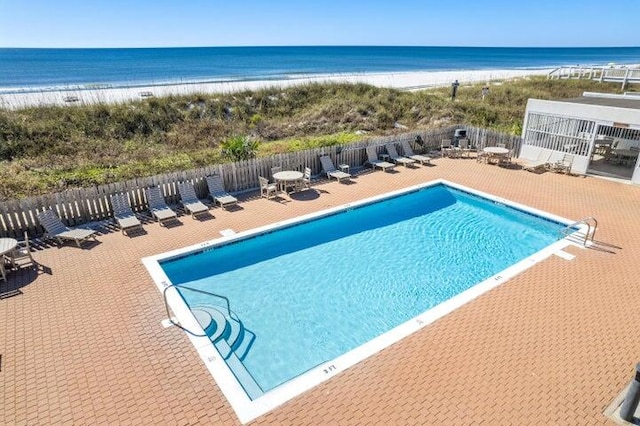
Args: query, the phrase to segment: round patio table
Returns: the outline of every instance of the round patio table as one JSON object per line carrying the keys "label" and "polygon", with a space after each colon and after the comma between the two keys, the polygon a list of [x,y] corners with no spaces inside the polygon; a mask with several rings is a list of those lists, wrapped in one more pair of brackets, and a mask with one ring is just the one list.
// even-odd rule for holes
{"label": "round patio table", "polygon": [[16,248],[18,243],[16,239],[10,238],[0,238],[0,256],[4,255],[11,252]]}
{"label": "round patio table", "polygon": [[[14,251],[18,244],[17,240],[10,238],[0,238],[0,277],[6,281],[6,273],[4,267],[4,255],[8,253],[12,253]],[[13,257],[10,257],[13,266],[15,266],[13,259]]]}
{"label": "round patio table", "polygon": [[277,182],[279,187],[285,189],[292,183],[296,190],[299,188],[299,184],[303,178],[303,173],[296,171],[282,171],[273,174],[273,179]]}
{"label": "round patio table", "polygon": [[485,159],[486,163],[489,164],[493,161],[497,161],[497,164],[501,164],[503,160],[509,153],[509,149],[501,147],[492,146],[488,147],[484,147],[483,152],[489,155]]}
{"label": "round patio table", "polygon": [[485,152],[491,154],[501,155],[505,155],[509,153],[509,151],[507,148],[499,147],[495,147],[491,146],[493,147],[486,147],[482,150]]}

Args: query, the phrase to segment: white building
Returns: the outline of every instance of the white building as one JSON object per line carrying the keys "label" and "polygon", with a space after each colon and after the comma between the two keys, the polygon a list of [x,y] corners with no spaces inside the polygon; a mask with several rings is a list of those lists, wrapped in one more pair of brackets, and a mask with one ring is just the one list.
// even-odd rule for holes
{"label": "white building", "polygon": [[557,101],[533,99],[528,99],[523,128],[523,141],[519,157],[531,161],[547,160],[550,164],[556,161],[571,160],[571,172],[575,174],[593,174],[627,180],[640,185],[640,163],[638,156],[640,149],[640,94],[632,94],[616,95],[585,92],[582,97]]}

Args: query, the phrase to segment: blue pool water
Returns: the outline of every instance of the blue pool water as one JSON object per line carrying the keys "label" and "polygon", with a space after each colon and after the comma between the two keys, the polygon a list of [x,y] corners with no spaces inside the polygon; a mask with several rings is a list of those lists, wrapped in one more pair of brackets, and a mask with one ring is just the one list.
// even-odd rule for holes
{"label": "blue pool water", "polygon": [[[331,360],[424,312],[557,241],[559,231],[564,225],[439,184],[425,189],[180,258],[161,262],[161,266],[173,284],[180,284],[226,296],[233,311],[256,338],[242,362],[260,387],[265,392],[326,361]],[[190,307],[209,304],[211,297],[182,290],[182,296]]]}

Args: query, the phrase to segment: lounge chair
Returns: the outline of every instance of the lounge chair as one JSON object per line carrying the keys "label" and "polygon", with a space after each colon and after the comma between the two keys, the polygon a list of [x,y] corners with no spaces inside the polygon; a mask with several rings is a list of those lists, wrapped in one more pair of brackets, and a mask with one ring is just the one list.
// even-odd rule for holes
{"label": "lounge chair", "polygon": [[206,179],[209,191],[209,196],[213,201],[219,205],[224,208],[231,205],[236,205],[239,200],[225,191],[222,180],[220,176],[216,175],[211,176],[207,176]]}
{"label": "lounge chair", "polygon": [[418,162],[424,165],[425,164],[430,164],[431,160],[431,158],[427,156],[416,154],[413,151],[408,141],[404,139],[401,143],[404,153],[405,156]]}
{"label": "lounge chair", "polygon": [[38,220],[45,230],[45,238],[55,239],[62,244],[66,240],[71,240],[75,242],[78,247],[81,247],[81,243],[89,239],[90,238],[96,241],[96,232],[90,229],[78,228],[70,228],[63,224],[57,215],[51,210],[45,210],[36,214],[38,219]]}
{"label": "lounge chair", "polygon": [[261,197],[269,198],[272,196],[270,195],[276,196],[278,191],[276,184],[272,183],[269,182],[268,179],[261,176],[258,177],[260,185]]}
{"label": "lounge chair", "polygon": [[150,187],[145,190],[149,210],[155,220],[156,220],[162,225],[165,221],[177,219],[177,213],[167,205],[163,195],[159,187]]}
{"label": "lounge chair", "polygon": [[388,154],[390,159],[395,163],[404,165],[406,167],[416,162],[415,160],[405,157],[399,155],[397,151],[394,143],[385,144],[385,148]]}
{"label": "lounge chair", "polygon": [[114,194],[110,196],[111,203],[113,210],[114,219],[121,230],[122,234],[128,233],[130,229],[138,228],[142,229],[142,224],[138,219],[132,210],[129,203],[128,195],[124,193]]}
{"label": "lounge chair", "polygon": [[180,195],[181,199],[181,203],[187,212],[191,214],[192,218],[194,218],[198,215],[208,212],[209,208],[197,198],[194,187],[191,183],[187,182],[183,182],[178,184],[178,191]]}
{"label": "lounge chair", "polygon": [[537,158],[533,161],[525,160],[523,164],[523,169],[528,171],[537,172],[543,170],[547,168],[549,159],[553,151],[546,149],[541,149],[538,154]]}
{"label": "lounge chair", "polygon": [[333,177],[337,179],[340,183],[344,179],[351,180],[351,174],[341,171],[336,169],[333,162],[330,157],[325,155],[326,156],[320,156],[320,160],[322,167],[323,171],[329,179]]}
{"label": "lounge chair", "polygon": [[384,172],[388,169],[393,169],[395,166],[395,164],[385,161],[379,160],[376,150],[375,146],[370,145],[366,147],[366,151],[368,159],[367,162],[375,169],[376,167],[381,168]]}

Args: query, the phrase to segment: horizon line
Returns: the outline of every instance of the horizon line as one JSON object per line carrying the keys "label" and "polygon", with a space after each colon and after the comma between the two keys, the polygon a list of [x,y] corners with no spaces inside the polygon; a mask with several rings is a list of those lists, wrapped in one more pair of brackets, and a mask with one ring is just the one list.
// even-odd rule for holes
{"label": "horizon line", "polygon": [[487,49],[608,49],[627,49],[640,48],[640,46],[620,46],[616,45],[612,46],[498,46],[444,45],[382,45],[374,44],[352,45],[348,44],[342,45],[333,45],[311,44],[309,45],[227,45],[211,46],[207,45],[193,46],[82,46],[68,47],[52,46],[48,47],[22,46],[0,46],[0,49],[47,49],[51,50],[60,49],[78,49],[76,50],[89,49],[166,49],[183,48],[187,49],[210,48],[290,48],[294,47],[315,48],[342,48],[365,47],[388,48],[464,48]]}

